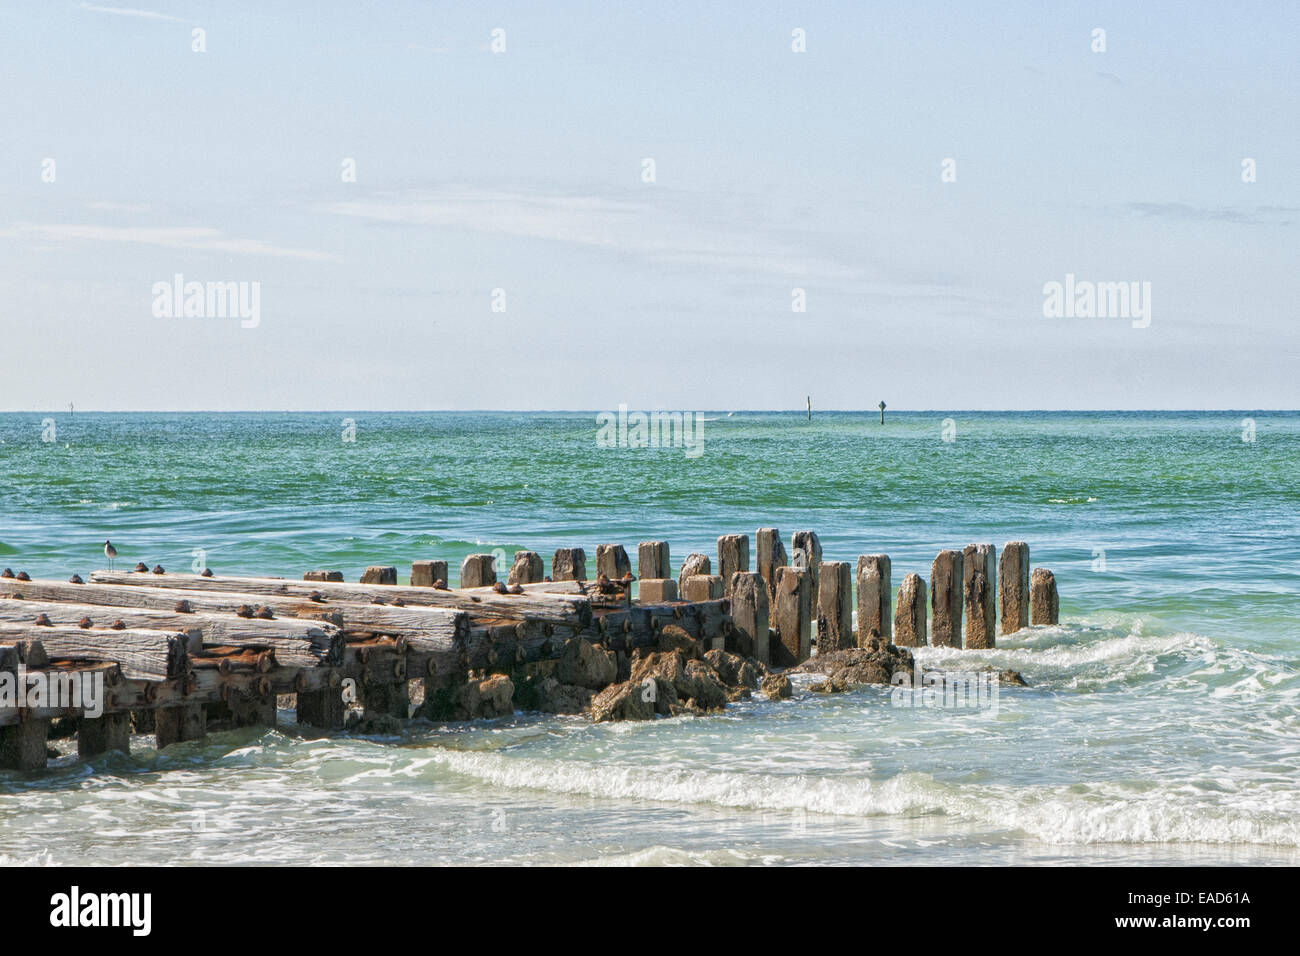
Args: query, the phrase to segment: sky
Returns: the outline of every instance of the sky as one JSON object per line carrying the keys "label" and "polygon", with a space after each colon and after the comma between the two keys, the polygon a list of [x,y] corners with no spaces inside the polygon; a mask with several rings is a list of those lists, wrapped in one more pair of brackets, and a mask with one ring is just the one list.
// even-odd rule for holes
{"label": "sky", "polygon": [[[816,409],[974,409],[1300,408],[1300,5],[1264,3],[354,3],[14,0],[0,5],[0,410],[451,409],[802,409],[809,394]],[[1149,291],[1149,316],[1045,316],[1045,287],[1073,283],[1129,282]],[[257,316],[160,314],[160,285],[237,282],[258,296]]]}

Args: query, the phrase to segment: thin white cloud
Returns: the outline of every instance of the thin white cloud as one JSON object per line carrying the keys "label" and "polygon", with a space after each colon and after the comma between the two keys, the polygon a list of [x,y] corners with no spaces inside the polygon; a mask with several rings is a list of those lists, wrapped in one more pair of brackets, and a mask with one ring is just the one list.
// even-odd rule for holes
{"label": "thin white cloud", "polygon": [[183,22],[182,18],[142,9],[106,7],[82,3],[79,8],[93,12],[148,19],[153,19],[177,22]]}
{"label": "thin white cloud", "polygon": [[688,207],[663,191],[654,202],[506,189],[447,188],[407,192],[325,204],[325,213],[398,225],[416,225],[578,245],[661,262],[794,278],[849,279],[863,278],[858,269],[794,246],[767,230],[728,224],[722,220],[744,218],[734,210],[704,210],[693,199]]}
{"label": "thin white cloud", "polygon": [[136,203],[125,203],[103,200],[89,202],[87,207],[99,211],[106,211],[140,213],[147,212],[151,208],[148,204]]}
{"label": "thin white cloud", "polygon": [[338,256],[318,250],[279,246],[258,239],[227,237],[217,229],[206,227],[117,227],[97,225],[17,223],[0,234],[10,238],[67,241],[86,241],[141,244],[170,248],[212,251],[244,255],[294,259],[308,261],[338,261]]}

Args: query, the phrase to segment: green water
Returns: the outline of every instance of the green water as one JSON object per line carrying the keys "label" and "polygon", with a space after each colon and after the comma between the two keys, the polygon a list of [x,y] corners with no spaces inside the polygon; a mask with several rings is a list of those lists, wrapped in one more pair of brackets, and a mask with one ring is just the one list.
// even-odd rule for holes
{"label": "green water", "polygon": [[[985,653],[922,649],[926,666],[994,665],[1022,670],[1032,686],[1002,693],[997,714],[897,709],[883,687],[826,699],[801,689],[793,702],[748,701],[720,717],[613,726],[529,715],[469,726],[413,724],[401,740],[314,739],[287,722],[278,731],[223,733],[158,754],[139,744],[130,758],[62,759],[42,774],[0,776],[3,858],[15,860],[428,862],[513,860],[649,862],[962,861],[1300,861],[1300,730],[1300,416],[1296,413],[889,413],[816,414],[706,413],[699,457],[682,448],[598,448],[595,413],[336,413],[322,414],[7,414],[0,417],[0,564],[57,579],[103,566],[102,540],[112,538],[124,563],[186,570],[199,559],[223,573],[292,575],[328,566],[354,579],[364,566],[442,557],[455,567],[468,552],[584,546],[658,538],[671,541],[674,571],[688,552],[716,553],[716,535],[767,526],[818,531],[827,560],[889,552],[896,584],[909,570],[925,574],[936,551],[977,541],[1027,540],[1034,564],[1052,568],[1061,587],[1062,625],[1025,630]],[[186,833],[183,851],[156,837]]]}

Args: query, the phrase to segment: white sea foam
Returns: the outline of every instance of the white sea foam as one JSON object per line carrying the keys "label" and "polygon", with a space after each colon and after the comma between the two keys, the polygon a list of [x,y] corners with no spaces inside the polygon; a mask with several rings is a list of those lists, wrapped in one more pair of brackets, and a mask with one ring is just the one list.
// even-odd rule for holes
{"label": "white sea foam", "polygon": [[945,783],[925,773],[904,773],[885,780],[689,770],[647,770],[635,767],[566,760],[543,760],[498,754],[440,751],[433,759],[450,770],[498,787],[611,799],[710,805],[732,808],[793,811],[844,816],[945,814],[1010,831],[1021,831],[1047,844],[1200,842],[1300,847],[1300,797],[1290,788],[1256,786],[1229,807],[1186,785],[1160,785],[1144,788],[1115,784],[1038,787],[1015,787]]}

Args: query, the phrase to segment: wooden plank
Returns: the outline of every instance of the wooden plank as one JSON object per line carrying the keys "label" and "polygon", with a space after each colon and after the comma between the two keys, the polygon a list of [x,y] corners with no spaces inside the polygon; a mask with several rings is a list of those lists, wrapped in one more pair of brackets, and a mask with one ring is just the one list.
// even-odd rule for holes
{"label": "wooden plank", "polygon": [[162,586],[187,590],[217,592],[234,590],[252,595],[304,597],[318,591],[329,602],[351,602],[368,603],[378,596],[390,606],[395,598],[401,598],[407,605],[450,608],[466,611],[471,620],[487,618],[538,619],[554,623],[585,626],[591,620],[591,600],[584,595],[543,590],[536,585],[524,586],[522,594],[501,594],[486,589],[477,593],[402,585],[367,585],[333,582],[302,582],[273,578],[243,577],[206,577],[184,574],[151,575],[100,570],[91,573],[90,580],[95,583],[137,586]]}
{"label": "wooden plank", "polygon": [[0,598],[0,620],[30,624],[42,612],[56,625],[78,625],[83,618],[89,619],[94,627],[107,627],[120,620],[127,627],[198,633],[204,646],[229,646],[274,649],[281,665],[303,667],[337,663],[341,659],[345,641],[341,629],[326,623],[287,619],[272,620],[248,619],[231,614],[196,613],[190,614],[144,607],[127,607],[91,603],[74,604],[51,600],[19,600]]}
{"label": "wooden plank", "polygon": [[90,584],[77,585],[42,580],[8,588],[0,581],[0,594],[10,591],[24,594],[29,599],[88,603],[173,610],[182,600],[199,613],[233,614],[240,607],[267,606],[277,618],[329,619],[336,610],[337,616],[333,622],[350,632],[360,631],[370,634],[400,635],[416,648],[437,651],[454,645],[469,633],[469,617],[465,612],[450,608],[410,607],[358,602],[314,601],[307,597],[281,597],[235,592],[198,592],[175,588]]}
{"label": "wooden plank", "polygon": [[124,676],[147,680],[162,680],[180,678],[189,672],[189,654],[201,652],[201,642],[194,635],[178,632],[138,629],[114,630],[103,628],[85,629],[70,625],[44,626],[0,621],[0,642],[23,640],[40,640],[50,657],[118,663]]}

